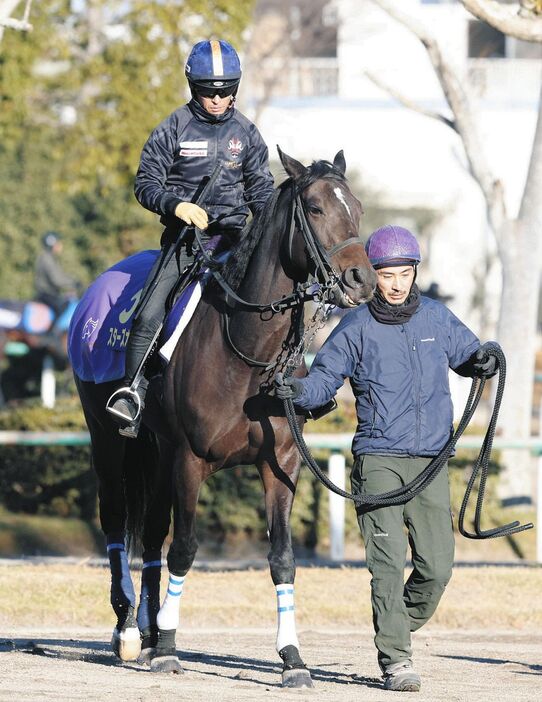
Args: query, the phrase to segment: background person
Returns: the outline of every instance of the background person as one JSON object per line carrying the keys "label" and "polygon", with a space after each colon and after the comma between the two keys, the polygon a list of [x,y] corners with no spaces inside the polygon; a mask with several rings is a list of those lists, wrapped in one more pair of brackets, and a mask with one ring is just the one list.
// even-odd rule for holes
{"label": "background person", "polygon": [[[349,377],[356,402],[358,424],[353,441],[354,464],[351,479],[354,494],[377,494],[397,489],[412,481],[443,448],[453,431],[453,411],[448,382],[449,367],[462,375],[490,377],[497,371],[497,359],[458,318],[440,302],[421,295],[415,283],[417,267],[422,257],[415,237],[403,227],[387,225],[372,233],[366,244],[367,255],[377,272],[377,287],[372,301],[346,314],[318,353],[306,379],[276,377],[276,394],[280,399],[291,398],[301,409],[313,409],[326,404]],[[358,512],[358,521],[366,550],[367,564],[372,576],[371,593],[376,648],[386,690],[418,691],[422,682],[412,666],[411,634],[430,619],[452,574],[454,543],[447,470],[442,470],[429,486],[405,504]],[[413,570],[405,585],[404,570],[408,543],[411,548]]]}
{"label": "background person", "polygon": [[[152,294],[136,313],[127,348],[125,385],[130,386],[164,317],[166,300],[181,271],[189,266],[194,260],[190,237],[184,237],[178,264],[174,255],[167,266],[162,266],[171,248],[176,244],[181,222],[206,230],[206,241],[213,240],[217,248],[226,249],[237,241],[250,211],[257,215],[275,189],[268,162],[268,150],[257,128],[235,108],[235,98],[241,78],[241,66],[235,49],[226,41],[206,40],[198,43],[193,47],[186,63],[185,72],[193,98],[169,116],[153,131],[143,149],[135,183],[135,195],[144,207],[160,215],[165,228],[161,239],[162,253],[149,276],[142,297],[154,283]],[[116,392],[116,399],[108,409],[121,425],[121,434],[136,437],[141,414],[134,394],[127,387]],[[203,207],[190,202],[202,180],[213,172],[217,164],[221,164],[222,170]],[[137,390],[142,409],[148,382],[143,378]],[[209,221],[222,215],[222,220],[208,226]]]}
{"label": "background person", "polygon": [[70,299],[76,296],[79,283],[75,278],[65,272],[58,260],[63,248],[63,244],[60,234],[54,231],[47,231],[42,238],[42,249],[36,261],[34,277],[35,299],[48,305],[54,311],[55,319],[59,317],[69,303]]}

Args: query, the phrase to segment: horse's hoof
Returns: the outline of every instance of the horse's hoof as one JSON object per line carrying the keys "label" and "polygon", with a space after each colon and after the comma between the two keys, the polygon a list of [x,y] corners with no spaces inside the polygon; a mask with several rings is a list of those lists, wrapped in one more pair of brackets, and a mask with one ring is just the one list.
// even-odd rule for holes
{"label": "horse's hoof", "polygon": [[168,655],[166,656],[157,656],[152,659],[150,663],[150,670],[154,673],[168,673],[183,674],[184,671],[177,656],[173,655]]}
{"label": "horse's hoof", "polygon": [[141,665],[146,665],[150,664],[156,653],[156,647],[147,647],[141,649],[141,653],[139,655],[137,659],[137,663]]}
{"label": "horse's hoof", "polygon": [[303,668],[304,669],[292,669],[284,670],[282,674],[282,687],[291,688],[314,688],[314,686],[310,673],[307,669]]}
{"label": "horse's hoof", "polygon": [[137,660],[141,650],[141,642],[139,628],[130,627],[120,631],[116,627],[113,631],[111,642],[111,646],[113,651],[118,658],[123,661],[132,661]]}

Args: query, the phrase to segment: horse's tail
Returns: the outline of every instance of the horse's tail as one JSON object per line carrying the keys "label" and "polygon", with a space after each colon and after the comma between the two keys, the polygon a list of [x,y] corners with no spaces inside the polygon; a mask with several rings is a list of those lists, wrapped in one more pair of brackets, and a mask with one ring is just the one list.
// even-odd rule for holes
{"label": "horse's tail", "polygon": [[[142,423],[137,439],[126,441],[126,446],[124,458],[124,485],[126,505],[126,532],[129,550],[137,553],[141,548],[145,523],[149,512],[150,506],[158,491],[160,466],[158,445],[155,435]],[[168,509],[168,505],[163,505],[163,509]]]}

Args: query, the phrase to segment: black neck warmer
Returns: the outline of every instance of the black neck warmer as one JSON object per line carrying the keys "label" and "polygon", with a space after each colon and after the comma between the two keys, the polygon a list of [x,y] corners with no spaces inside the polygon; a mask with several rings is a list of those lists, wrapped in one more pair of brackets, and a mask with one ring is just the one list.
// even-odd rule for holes
{"label": "black neck warmer", "polygon": [[222,115],[212,115],[206,111],[196,98],[193,98],[189,101],[188,106],[195,118],[201,121],[211,123],[219,123],[227,121],[233,116],[234,110],[233,103]]}
{"label": "black neck warmer", "polygon": [[369,310],[376,321],[385,324],[403,324],[409,321],[412,316],[416,311],[420,303],[420,293],[416,284],[414,283],[407,298],[403,304],[395,305],[388,303],[377,288],[375,291],[373,299],[368,303]]}

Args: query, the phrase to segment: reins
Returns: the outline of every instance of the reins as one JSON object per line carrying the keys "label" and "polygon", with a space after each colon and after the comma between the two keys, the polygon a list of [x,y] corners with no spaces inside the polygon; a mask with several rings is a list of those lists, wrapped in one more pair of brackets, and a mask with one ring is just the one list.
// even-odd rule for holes
{"label": "reins", "polygon": [[[301,430],[297,423],[293,400],[284,400],[286,416],[293,436],[301,456],[315,477],[331,491],[354,502],[357,508],[364,512],[382,507],[403,504],[417,495],[431,483],[445,466],[454,450],[458,440],[466,429],[479,403],[486,383],[485,379],[473,378],[473,382],[463,415],[456,430],[440,452],[414,480],[400,488],[377,495],[353,494],[343,490],[334,484],[322,470],[313,457],[303,438]],[[491,450],[504,389],[506,374],[506,359],[499,346],[492,346],[492,352],[498,359],[499,378],[493,411],[480,453],[474,464],[461,506],[458,522],[459,531],[465,537],[473,539],[485,539],[511,535],[533,528],[533,523],[522,525],[517,521],[487,530],[481,529],[481,518]],[[474,521],[474,532],[467,531],[464,525],[465,515],[471,493],[479,473],[480,476]],[[293,367],[287,368],[287,375],[291,374]]]}
{"label": "reins", "polygon": [[[288,231],[288,247],[291,257],[293,237],[297,227],[303,237],[309,258],[314,266],[313,276],[317,281],[315,292],[309,292],[315,285],[314,280],[298,283],[293,292],[268,303],[254,303],[243,299],[231,288],[218,269],[214,260],[207,252],[200,231],[195,226],[194,231],[195,239],[199,248],[202,261],[225,294],[225,300],[228,305],[242,308],[262,314],[268,312],[275,314],[304,305],[308,301],[323,302],[334,287],[338,285],[340,277],[333,267],[330,257],[350,245],[361,242],[361,237],[351,237],[326,250],[314,233],[306,215],[300,193],[292,185],[294,193]],[[224,315],[224,328],[226,339],[236,355],[249,365],[271,370],[279,365],[279,361],[260,361],[249,357],[236,347],[231,337],[230,328],[230,314],[226,311]],[[215,222],[232,213],[231,211],[213,220]]]}

